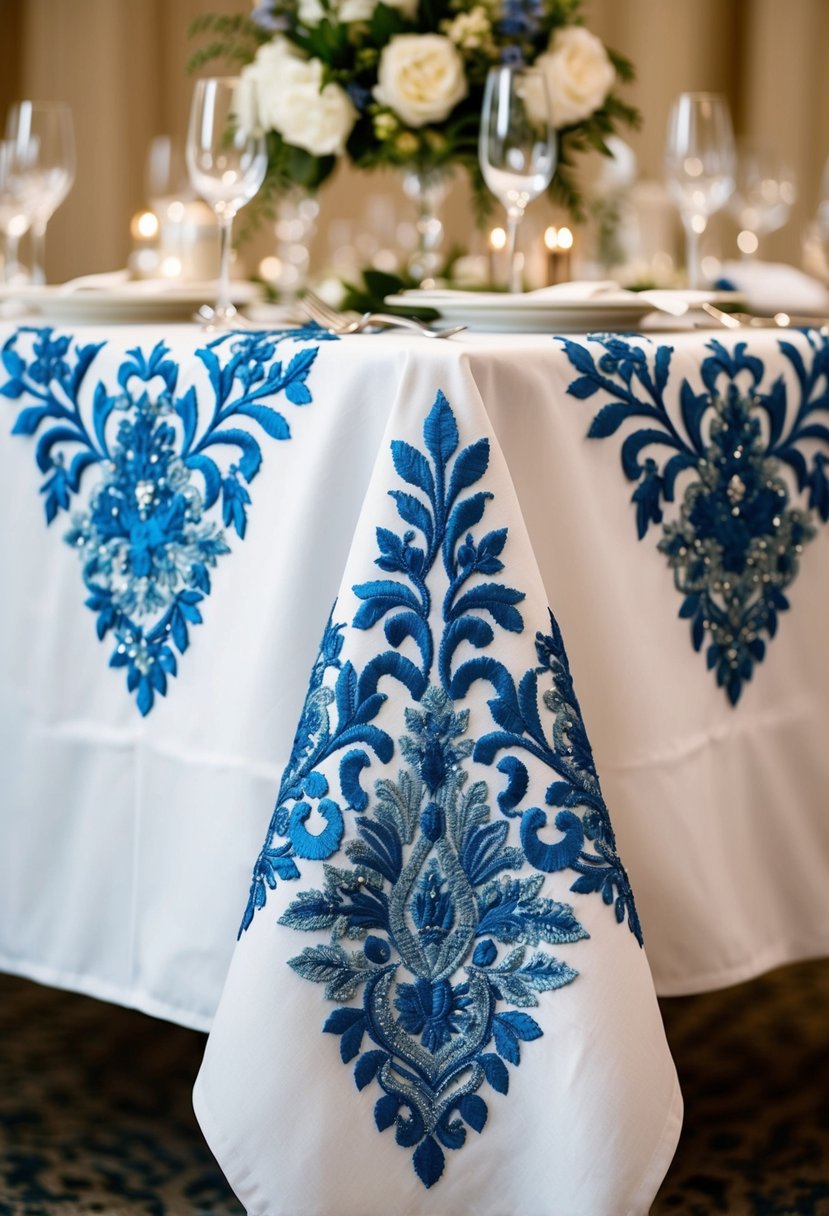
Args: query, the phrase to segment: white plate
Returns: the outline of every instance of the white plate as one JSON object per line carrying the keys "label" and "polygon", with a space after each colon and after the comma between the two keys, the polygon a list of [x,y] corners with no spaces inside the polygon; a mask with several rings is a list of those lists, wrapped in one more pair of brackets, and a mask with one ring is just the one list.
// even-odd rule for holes
{"label": "white plate", "polygon": [[543,290],[524,294],[416,289],[387,297],[386,304],[405,308],[432,308],[439,312],[442,319],[450,323],[464,323],[474,330],[493,332],[528,333],[556,333],[635,330],[649,314],[661,315],[664,321],[693,314],[704,300],[719,304],[737,304],[741,299],[739,293],[704,291],[695,292],[662,290],[638,294],[620,290],[591,295],[555,298],[558,289],[552,288],[549,295]]}
{"label": "white plate", "polygon": [[456,296],[447,291],[418,290],[387,297],[386,303],[399,307],[433,308],[439,312],[442,319],[450,323],[465,323],[472,329],[493,332],[553,333],[560,332],[583,332],[599,330],[623,330],[635,328],[643,318],[654,310],[650,302],[621,293],[615,297],[608,294],[598,298],[565,301],[536,298],[531,294],[486,293],[460,292]]}
{"label": "white plate", "polygon": [[[181,321],[189,321],[201,306],[215,302],[216,285],[212,283],[172,284],[160,286],[156,283],[136,281],[113,287],[88,287],[68,291],[59,286],[25,286],[0,289],[0,302],[6,303],[8,312],[16,306],[49,322],[62,323],[104,324]],[[237,282],[231,284],[231,297],[234,304],[243,306],[258,298],[260,291],[255,283]]]}

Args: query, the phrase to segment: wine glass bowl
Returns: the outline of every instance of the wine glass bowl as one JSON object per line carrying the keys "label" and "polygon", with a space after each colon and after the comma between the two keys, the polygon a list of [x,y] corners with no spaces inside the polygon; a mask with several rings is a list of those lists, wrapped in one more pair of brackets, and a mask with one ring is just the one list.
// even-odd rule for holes
{"label": "wine glass bowl", "polygon": [[510,269],[510,291],[520,292],[522,288],[522,261],[516,250],[518,228],[529,204],[546,190],[552,179],[556,163],[556,143],[545,79],[542,73],[522,66],[503,65],[489,70],[485,87],[479,138],[479,163],[485,184],[505,208],[508,224],[508,258]]}
{"label": "wine glass bowl", "polygon": [[25,164],[21,162],[16,144],[9,140],[0,140],[0,233],[3,239],[3,282],[12,283],[21,272],[18,260],[19,240],[30,230],[33,214],[33,192],[31,182],[27,174]]}
{"label": "wine glass bowl", "polygon": [[686,237],[686,261],[689,287],[701,287],[700,240],[712,215],[723,208],[733,193],[735,185],[736,153],[729,109],[724,97],[710,93],[683,93],[675,101],[669,116],[664,160],[667,188],[680,213]]}
{"label": "wine glass bowl", "polygon": [[219,77],[197,80],[192,101],[186,149],[187,166],[192,186],[211,208],[217,217],[220,237],[220,268],[217,303],[209,313],[210,324],[216,327],[232,325],[237,312],[230,299],[229,266],[232,223],[238,211],[256,195],[264,180],[267,168],[267,154],[264,135],[247,116],[250,109],[244,92],[248,87],[237,77]]}
{"label": "wine glass bowl", "polygon": [[45,283],[45,239],[48,222],[69,193],[75,178],[75,148],[71,110],[66,103],[24,100],[13,104],[7,115],[6,138],[14,147],[21,172],[25,175],[31,204],[31,222],[30,233],[32,257],[31,272],[32,283]]}
{"label": "wine glass bowl", "polygon": [[783,227],[786,223],[797,197],[797,188],[795,175],[791,167],[771,149],[743,143],[738,149],[735,191],[729,203],[729,211],[739,226],[738,246],[745,257],[756,253],[761,238]]}

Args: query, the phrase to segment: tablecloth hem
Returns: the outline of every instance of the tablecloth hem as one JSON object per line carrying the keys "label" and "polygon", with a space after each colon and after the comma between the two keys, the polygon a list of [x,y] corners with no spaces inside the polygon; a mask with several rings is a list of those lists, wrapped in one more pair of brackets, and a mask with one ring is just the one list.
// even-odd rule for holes
{"label": "tablecloth hem", "polygon": [[657,996],[667,998],[697,995],[740,984],[759,977],[778,968],[829,956],[829,931],[827,934],[805,943],[784,943],[745,963],[719,970],[699,974],[689,979],[685,978],[668,979],[654,975],[654,983]]}
{"label": "tablecloth hem", "polygon": [[41,964],[0,954],[0,971],[42,984],[124,1007],[203,1033],[208,1033],[213,1019],[212,1015],[202,1014],[162,1001],[145,992],[98,979],[92,976],[58,970]]}
{"label": "tablecloth hem", "polygon": [[[267,1206],[259,1206],[256,1195],[258,1188],[250,1167],[243,1165],[238,1153],[213,1119],[209,1103],[199,1076],[195,1083],[192,1096],[194,1113],[207,1143],[235,1194],[245,1208],[247,1216],[271,1216]],[[624,1216],[646,1216],[673,1159],[679,1139],[683,1120],[684,1107],[679,1081],[675,1078],[667,1115],[656,1145],[631,1202],[625,1210]],[[594,1216],[617,1216],[616,1211]]]}
{"label": "tablecloth hem", "polygon": [[679,1080],[675,1078],[668,1113],[660,1136],[633,1200],[626,1212],[626,1216],[648,1216],[651,1205],[666,1175],[675,1154],[683,1125],[684,1105]]}
{"label": "tablecloth hem", "polygon": [[268,1216],[267,1207],[249,1206],[250,1201],[256,1202],[257,1185],[250,1167],[243,1164],[236,1150],[224,1134],[219,1130],[219,1126],[213,1118],[209,1103],[203,1091],[200,1075],[193,1086],[192,1101],[194,1113],[208,1147],[218,1163],[224,1175],[240,1202],[245,1208],[247,1216]]}

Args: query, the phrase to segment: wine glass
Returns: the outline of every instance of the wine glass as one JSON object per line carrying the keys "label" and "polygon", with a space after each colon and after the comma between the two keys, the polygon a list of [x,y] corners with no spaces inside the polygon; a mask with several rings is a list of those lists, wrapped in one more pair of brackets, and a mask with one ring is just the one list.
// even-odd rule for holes
{"label": "wine glass", "polygon": [[205,78],[196,82],[192,103],[186,149],[187,165],[192,185],[217,215],[220,237],[220,267],[216,305],[211,309],[205,306],[199,314],[213,327],[229,327],[235,323],[236,310],[230,299],[229,263],[233,220],[238,210],[253,198],[263,182],[267,167],[267,155],[264,135],[254,124],[248,84],[237,77]]}
{"label": "wine glass", "polygon": [[529,203],[545,191],[551,182],[556,164],[556,141],[546,83],[542,72],[519,65],[504,65],[490,69],[486,81],[479,138],[479,162],[486,185],[505,207],[508,224],[509,289],[513,292],[521,292],[523,260],[516,250],[518,228]]}
{"label": "wine glass", "polygon": [[31,186],[33,202],[30,233],[31,253],[31,281],[41,285],[46,282],[44,266],[47,223],[69,193],[75,177],[75,150],[71,110],[66,103],[24,100],[14,104],[7,113],[6,138],[15,145],[20,163],[24,166]]}
{"label": "wine glass", "polygon": [[736,241],[743,256],[749,257],[757,251],[760,238],[785,226],[797,196],[796,178],[791,167],[770,148],[746,143],[738,147],[736,178],[736,189],[727,207],[741,228]]}
{"label": "wine glass", "polygon": [[665,151],[665,167],[668,190],[679,210],[686,236],[686,260],[689,286],[694,289],[701,287],[700,240],[710,217],[724,206],[733,192],[735,184],[735,146],[729,109],[725,97],[710,93],[683,93],[675,101],[670,114]]}
{"label": "wine glass", "polygon": [[18,253],[20,239],[30,228],[32,217],[32,188],[24,166],[20,160],[16,145],[10,140],[0,140],[0,232],[3,238],[3,282],[12,283],[20,272]]}

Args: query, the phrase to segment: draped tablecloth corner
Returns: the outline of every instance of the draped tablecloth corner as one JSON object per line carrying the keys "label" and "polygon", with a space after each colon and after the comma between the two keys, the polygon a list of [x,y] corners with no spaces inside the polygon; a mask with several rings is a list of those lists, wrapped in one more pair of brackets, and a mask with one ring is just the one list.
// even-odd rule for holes
{"label": "draped tablecloth corner", "polygon": [[391,1208],[401,1215],[582,1216],[646,1213],[672,1156],[679,1130],[681,1101],[644,952],[639,918],[599,784],[558,624],[550,611],[511,481],[479,400],[463,378],[463,411],[416,379],[392,417],[363,506],[343,583],[325,630],[271,824],[256,864],[237,946],[195,1091],[195,1106],[207,1139],[248,1211],[259,1216],[386,1216]]}

